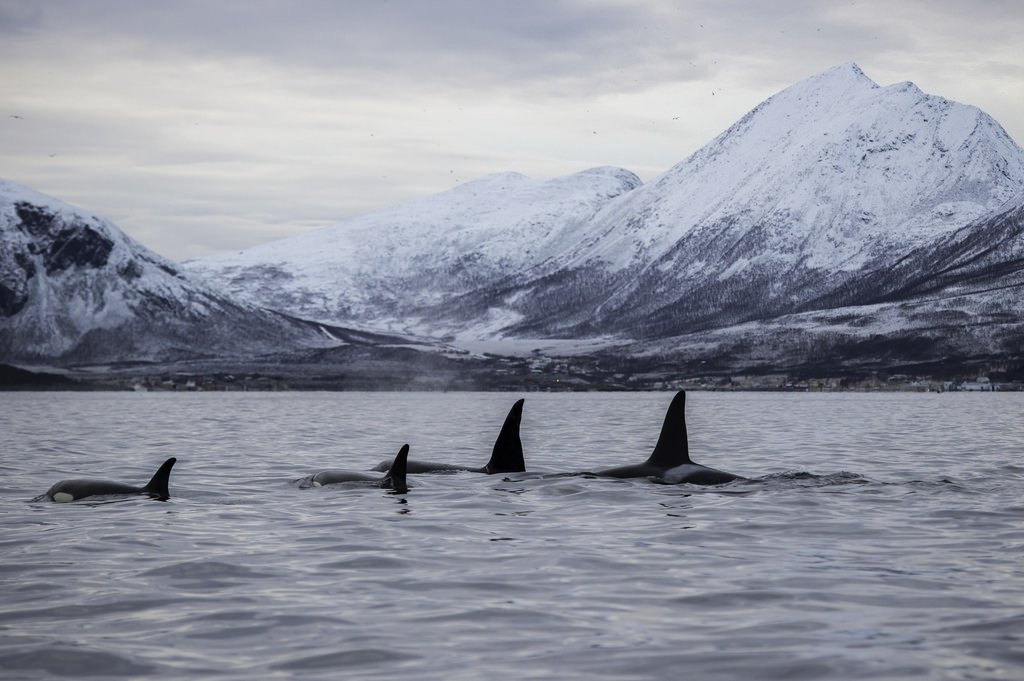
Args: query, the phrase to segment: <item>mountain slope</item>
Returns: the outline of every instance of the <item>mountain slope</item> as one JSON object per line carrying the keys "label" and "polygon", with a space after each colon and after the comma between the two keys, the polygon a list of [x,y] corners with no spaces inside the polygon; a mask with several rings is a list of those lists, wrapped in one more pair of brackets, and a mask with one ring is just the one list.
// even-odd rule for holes
{"label": "mountain slope", "polygon": [[794,313],[730,326],[641,341],[618,351],[641,362],[657,361],[680,368],[687,365],[701,373],[784,371],[823,376],[840,368],[915,372],[914,367],[1020,363],[1024,358],[1024,203],[1010,210],[980,220],[917,250],[893,265],[875,270],[834,290],[827,299],[813,301]]}
{"label": "mountain slope", "polygon": [[548,257],[578,243],[576,232],[601,206],[641,184],[638,178],[630,172],[614,168],[599,168],[542,182],[511,173],[487,177],[439,194],[352,219],[324,229],[231,254],[184,262],[184,268],[254,303],[321,320],[381,325],[395,318],[414,317],[417,310],[445,308],[452,299],[492,286],[496,282],[531,271]]}
{"label": "mountain slope", "polygon": [[175,264],[143,248],[110,223],[14,183],[0,180],[0,357],[4,361],[106,362],[124,360],[176,359],[217,354],[243,355],[276,351],[281,347],[314,347],[338,343],[308,324],[275,313],[240,304],[187,278]]}
{"label": "mountain slope", "polygon": [[[1008,210],[988,216],[913,251],[889,266],[869,272],[843,286],[835,288],[824,298],[811,301],[805,306],[808,310],[840,307],[856,300],[868,304],[969,295],[1000,291],[1014,292],[1024,287],[1024,197]],[[1019,293],[1012,293],[1013,300],[1019,298]]]}

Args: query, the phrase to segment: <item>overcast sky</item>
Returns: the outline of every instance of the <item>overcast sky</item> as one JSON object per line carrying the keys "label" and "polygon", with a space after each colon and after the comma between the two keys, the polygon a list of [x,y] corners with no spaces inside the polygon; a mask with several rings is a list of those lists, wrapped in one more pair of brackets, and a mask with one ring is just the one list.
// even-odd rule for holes
{"label": "overcast sky", "polygon": [[167,257],[181,259],[234,250],[331,224],[343,218],[437,192],[490,173],[512,171],[543,179],[606,164],[628,168],[647,181],[682,160],[767,97],[788,85],[838,64],[854,61],[881,86],[910,79],[927,92],[977,106],[995,117],[1020,145],[1024,141],[1024,4],[1017,0],[860,0],[830,3],[817,0],[730,1],[612,0],[167,0],[0,0],[0,175],[111,219],[134,238]]}

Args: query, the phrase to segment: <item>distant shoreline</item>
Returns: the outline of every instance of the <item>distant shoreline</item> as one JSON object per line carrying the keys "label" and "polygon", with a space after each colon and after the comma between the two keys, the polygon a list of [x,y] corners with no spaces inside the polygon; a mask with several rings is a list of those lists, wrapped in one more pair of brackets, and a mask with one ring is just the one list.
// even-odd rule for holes
{"label": "distant shoreline", "polygon": [[471,365],[459,370],[417,372],[413,367],[399,364],[371,367],[312,367],[288,365],[233,364],[219,367],[203,362],[124,367],[29,368],[0,364],[0,391],[127,391],[150,392],[265,392],[286,391],[395,392],[582,392],[673,391],[677,390],[731,392],[1024,392],[1024,382],[1017,375],[995,374],[991,377],[970,370],[936,377],[884,371],[838,372],[832,377],[811,377],[794,373],[721,374],[683,377],[650,373],[595,373],[540,371],[501,372],[485,365]]}

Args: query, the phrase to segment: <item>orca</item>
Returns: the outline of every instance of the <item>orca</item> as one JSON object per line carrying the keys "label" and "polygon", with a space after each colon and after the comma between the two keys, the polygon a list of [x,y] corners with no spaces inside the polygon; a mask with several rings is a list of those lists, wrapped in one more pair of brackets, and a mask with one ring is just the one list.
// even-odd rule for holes
{"label": "orca", "polygon": [[685,419],[685,391],[679,391],[673,399],[667,411],[659,438],[653,452],[645,462],[598,471],[592,474],[601,477],[628,478],[648,477],[667,484],[678,484],[717,485],[744,479],[740,476],[711,468],[692,462],[689,456],[687,433]]}
{"label": "orca", "polygon": [[170,498],[168,487],[170,472],[177,459],[172,457],[164,462],[145,486],[139,487],[112,481],[88,479],[74,479],[57,482],[45,493],[34,500],[45,500],[57,502],[69,502],[95,496],[126,495],[146,495],[154,499],[165,501]]}
{"label": "orca", "polygon": [[332,469],[320,471],[297,481],[300,488],[315,488],[332,484],[353,482],[358,483],[372,483],[372,486],[403,492],[408,490],[406,477],[407,473],[407,458],[409,450],[409,445],[405,443],[400,449],[383,477],[379,477],[356,471]]}
{"label": "orca", "polygon": [[[457,471],[465,471],[490,474],[524,472],[525,468],[523,450],[520,437],[520,428],[524,399],[519,399],[511,408],[495,441],[489,461],[485,466],[477,468],[450,464],[419,461],[408,461],[407,472],[416,474]],[[387,469],[388,464],[385,460],[372,469],[381,472]]]}

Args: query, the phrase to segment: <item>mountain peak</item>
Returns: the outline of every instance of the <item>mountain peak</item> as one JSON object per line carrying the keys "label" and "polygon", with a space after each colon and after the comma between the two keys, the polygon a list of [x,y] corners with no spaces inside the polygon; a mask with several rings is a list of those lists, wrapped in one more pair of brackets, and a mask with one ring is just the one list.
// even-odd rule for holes
{"label": "mountain peak", "polygon": [[720,234],[726,224],[735,242],[754,232],[777,260],[800,257],[807,268],[857,270],[891,244],[909,245],[926,242],[977,219],[1020,193],[1024,183],[1024,154],[989,117],[972,107],[927,94],[908,81],[882,87],[874,82],[852,61],[811,76],[765,100],[710,143],[637,191],[630,201],[614,207],[620,213],[646,216],[622,242],[600,256],[618,270],[668,251],[688,234]]}
{"label": "mountain peak", "polygon": [[835,66],[796,83],[780,92],[776,97],[785,97],[795,95],[801,98],[805,98],[809,95],[819,98],[834,98],[857,92],[869,92],[881,87],[867,76],[855,62],[849,62]]}
{"label": "mountain peak", "polygon": [[827,76],[850,77],[874,83],[864,72],[857,63],[851,61],[846,63],[837,65],[826,70],[820,75]]}

